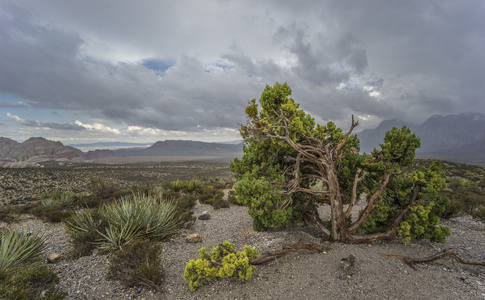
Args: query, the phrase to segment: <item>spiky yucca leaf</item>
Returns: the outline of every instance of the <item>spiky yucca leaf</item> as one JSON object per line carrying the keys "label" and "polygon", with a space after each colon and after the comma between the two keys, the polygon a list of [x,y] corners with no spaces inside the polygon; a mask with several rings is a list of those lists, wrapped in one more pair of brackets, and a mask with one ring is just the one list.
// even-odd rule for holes
{"label": "spiky yucca leaf", "polygon": [[114,226],[110,224],[109,228],[106,230],[106,234],[99,232],[103,239],[99,243],[99,248],[101,249],[113,251],[119,250],[123,251],[123,246],[130,243],[134,240],[141,235],[139,228],[140,227],[139,223],[132,222],[128,221],[120,226]]}
{"label": "spiky yucca leaf", "polygon": [[41,204],[42,206],[47,208],[56,206],[57,204],[58,206],[58,202],[55,199],[51,198],[46,198],[42,200],[41,199]]}
{"label": "spiky yucca leaf", "polygon": [[65,192],[64,192],[60,195],[59,202],[63,204],[61,205],[67,206],[73,203],[74,201],[74,196],[72,192],[67,191]]}
{"label": "spiky yucca leaf", "polygon": [[91,209],[87,209],[85,210],[79,211],[75,213],[69,218],[65,222],[66,226],[66,230],[71,237],[76,238],[87,234],[98,229],[101,223],[101,219],[99,218],[97,210]]}
{"label": "spiky yucca leaf", "polygon": [[30,234],[25,227],[21,227],[20,231],[14,228],[4,229],[0,232],[1,237],[0,252],[0,272],[9,272],[17,270],[23,265],[27,263],[32,264],[39,264],[42,260],[41,258],[42,252],[45,248],[44,243],[46,239],[39,231]]}

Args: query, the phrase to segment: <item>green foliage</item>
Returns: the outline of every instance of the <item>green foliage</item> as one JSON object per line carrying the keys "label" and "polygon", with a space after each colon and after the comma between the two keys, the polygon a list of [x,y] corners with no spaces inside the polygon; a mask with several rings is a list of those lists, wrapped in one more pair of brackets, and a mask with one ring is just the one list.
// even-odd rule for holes
{"label": "green foliage", "polygon": [[249,173],[248,173],[235,185],[236,197],[236,201],[240,204],[247,206],[249,208],[248,213],[253,219],[253,228],[257,231],[267,230],[271,227],[281,227],[289,225],[294,215],[292,207],[284,207],[284,198],[281,194],[278,188],[274,186],[266,177],[257,177]]}
{"label": "green foliage", "polygon": [[13,272],[19,269],[26,264],[37,265],[41,263],[41,255],[45,247],[44,245],[45,239],[38,231],[34,233],[29,233],[26,228],[23,227],[19,230],[12,228],[1,229],[0,233],[1,237],[0,250],[0,272],[5,273]]}
{"label": "green foliage", "polygon": [[249,280],[256,268],[250,264],[250,260],[259,257],[259,251],[247,245],[245,246],[243,251],[235,253],[235,245],[226,240],[225,242],[216,247],[213,247],[210,255],[203,246],[199,251],[199,259],[195,260],[190,260],[185,269],[184,274],[184,279],[189,282],[190,290],[195,291],[205,283],[217,277],[224,278],[232,276],[236,276],[245,280]]}
{"label": "green foliage", "polygon": [[116,251],[114,256],[111,257],[108,271],[107,278],[113,280],[119,280],[125,287],[140,286],[147,286],[153,290],[151,291],[157,291],[161,290],[161,285],[165,277],[164,271],[161,267],[161,250],[160,243],[154,243],[144,239],[139,239],[128,245],[122,250]]}
{"label": "green foliage", "polygon": [[58,300],[63,299],[67,296],[67,292],[60,291],[55,285],[60,282],[56,273],[44,265],[31,265],[29,266],[18,270],[14,272],[0,272],[0,298],[4,299],[27,300],[43,299],[46,300]]}

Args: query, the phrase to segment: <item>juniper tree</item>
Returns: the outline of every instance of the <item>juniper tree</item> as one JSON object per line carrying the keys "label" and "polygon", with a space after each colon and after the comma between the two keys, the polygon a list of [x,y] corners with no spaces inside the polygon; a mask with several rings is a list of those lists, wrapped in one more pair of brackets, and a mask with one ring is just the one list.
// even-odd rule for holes
{"label": "juniper tree", "polygon": [[[304,222],[316,229],[324,240],[348,243],[361,243],[394,238],[399,235],[403,240],[426,237],[433,241],[444,242],[449,233],[449,228],[438,226],[439,214],[447,204],[446,200],[440,198],[437,192],[445,186],[440,161],[436,161],[428,168],[413,170],[416,149],[420,147],[420,139],[405,126],[388,131],[379,149],[375,149],[369,154],[359,154],[359,140],[352,133],[359,123],[352,117],[350,128],[345,133],[332,122],[322,125],[316,124],[314,118],[304,112],[291,96],[291,88],[286,84],[277,83],[272,87],[267,85],[258,102],[252,99],[246,109],[247,124],[241,126],[240,131],[244,141],[242,158],[231,161],[231,169],[238,181],[235,186],[237,201],[249,208],[248,212],[253,219],[253,228],[258,231],[294,225]],[[322,206],[328,206],[330,210],[330,219],[322,220],[318,209]],[[365,206],[352,218],[354,207],[361,197],[365,197]]]}

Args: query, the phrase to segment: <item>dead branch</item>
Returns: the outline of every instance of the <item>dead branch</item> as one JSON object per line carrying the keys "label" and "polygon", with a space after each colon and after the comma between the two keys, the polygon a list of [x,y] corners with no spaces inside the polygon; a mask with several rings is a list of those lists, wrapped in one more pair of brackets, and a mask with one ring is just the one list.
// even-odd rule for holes
{"label": "dead branch", "polygon": [[325,252],[333,250],[332,248],[319,247],[312,243],[302,243],[302,239],[296,244],[292,245],[288,245],[282,246],[282,250],[278,251],[268,252],[258,258],[250,260],[248,264],[255,265],[259,265],[267,263],[284,256],[290,253],[305,249],[320,252]]}
{"label": "dead branch", "polygon": [[423,258],[413,258],[405,256],[397,255],[390,255],[379,253],[380,255],[391,258],[397,259],[402,261],[415,270],[415,264],[422,264],[431,262],[448,257],[454,258],[454,259],[463,264],[481,266],[485,266],[485,262],[473,262],[467,261],[462,259],[456,255],[453,248],[451,248],[430,256]]}

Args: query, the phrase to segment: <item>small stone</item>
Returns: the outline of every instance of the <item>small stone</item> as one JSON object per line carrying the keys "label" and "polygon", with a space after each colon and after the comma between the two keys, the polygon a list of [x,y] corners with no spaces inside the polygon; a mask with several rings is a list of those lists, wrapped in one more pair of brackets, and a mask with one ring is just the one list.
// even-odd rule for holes
{"label": "small stone", "polygon": [[204,213],[202,214],[197,218],[200,220],[209,220],[211,217],[212,216],[208,213]]}
{"label": "small stone", "polygon": [[48,263],[56,263],[63,259],[63,256],[61,254],[57,253],[51,253],[48,257],[47,259]]}
{"label": "small stone", "polygon": [[198,234],[191,234],[186,237],[186,242],[191,243],[197,243],[202,241],[202,237]]}

